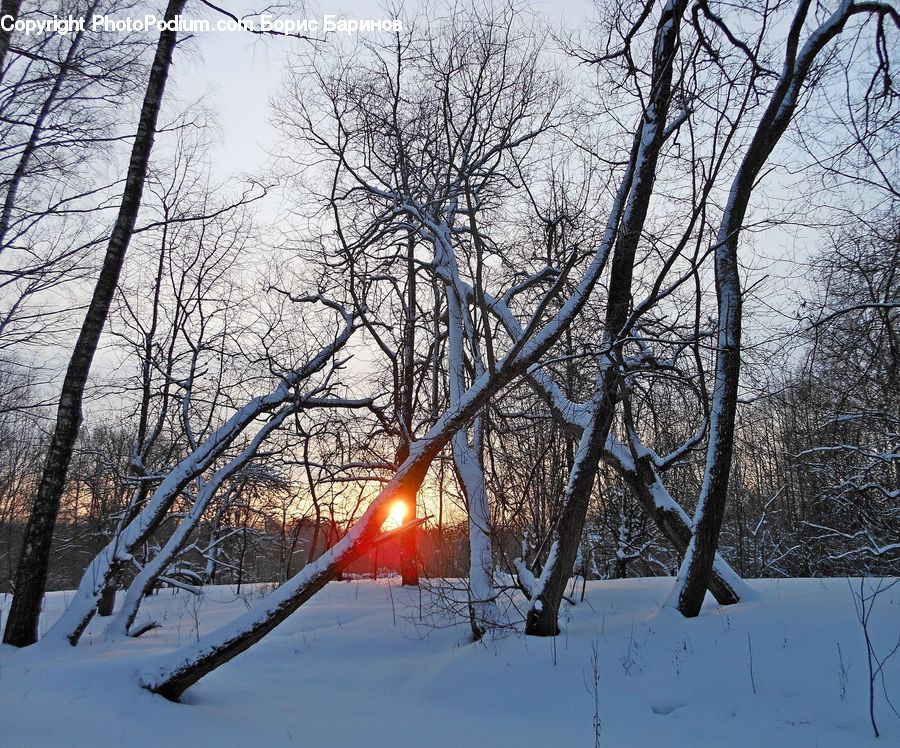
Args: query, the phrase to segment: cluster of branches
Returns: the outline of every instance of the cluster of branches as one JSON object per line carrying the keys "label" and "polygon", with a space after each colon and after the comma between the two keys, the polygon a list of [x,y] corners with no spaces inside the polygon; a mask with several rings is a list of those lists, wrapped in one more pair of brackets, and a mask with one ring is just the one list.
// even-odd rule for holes
{"label": "cluster of branches", "polygon": [[[454,7],[425,27],[407,18],[401,33],[299,56],[276,110],[298,210],[324,231],[285,242],[314,272],[280,269],[256,274],[240,261],[262,243],[247,207],[263,193],[253,186],[230,200],[210,185],[199,145],[183,133],[169,161],[150,169],[150,157],[176,38],[164,31],[155,50],[121,201],[108,237],[106,257],[70,362],[24,539],[4,640],[18,645],[34,643],[53,530],[65,490],[91,361],[104,328],[135,368],[130,382],[134,435],[113,517],[65,612],[43,639],[76,645],[95,613],[112,613],[103,637],[137,636],[140,601],[162,581],[186,585],[214,581],[236,511],[246,513],[300,481],[318,530],[337,502],[351,506],[321,555],[314,535],[303,567],[291,575],[292,546],[280,586],[237,620],[163,659],[141,677],[146,688],[171,698],[258,641],[355,560],[395,534],[403,543],[403,581],[416,583],[415,518],[388,534],[380,530],[395,500],[416,511],[419,494],[452,486],[468,522],[467,613],[475,640],[501,619],[497,598],[509,583],[526,595],[525,633],[553,637],[572,571],[597,570],[595,548],[612,529],[619,574],[638,557],[667,570],[679,558],[670,604],[687,617],[697,616],[708,589],[724,605],[747,598],[747,587],[718,550],[741,464],[741,437],[753,431],[739,411],[746,336],[744,321],[746,228],[766,216],[752,203],[786,133],[816,127],[812,101],[850,67],[870,85],[844,90],[855,113],[849,149],[871,160],[895,116],[888,42],[900,19],[888,2],[779,5],[736,9],[701,0],[646,1],[608,9],[599,49],[568,36],[563,46],[581,65],[564,71],[553,59],[546,30],[514,6]],[[830,349],[842,328],[872,323],[872,349],[854,375],[885,390],[873,416],[871,392],[852,400],[817,399],[823,411],[839,413],[818,426],[832,436],[791,455],[792,469],[815,475],[814,500],[831,511],[801,513],[799,525],[819,538],[865,539],[872,554],[890,559],[896,516],[896,264],[859,303],[855,266],[818,301],[805,377],[849,376],[847,357]],[[860,494],[891,506],[893,521],[872,525],[858,509]],[[868,45],[879,53],[863,61],[841,53]],[[365,365],[348,369],[347,358],[364,348]],[[119,609],[110,610],[113,590],[126,586]],[[846,178],[846,157],[827,166]],[[822,153],[812,149],[809,169],[822,166]],[[166,13],[176,15],[185,3],[172,0]],[[249,276],[264,281],[245,294]],[[864,523],[846,525],[846,511]]]}

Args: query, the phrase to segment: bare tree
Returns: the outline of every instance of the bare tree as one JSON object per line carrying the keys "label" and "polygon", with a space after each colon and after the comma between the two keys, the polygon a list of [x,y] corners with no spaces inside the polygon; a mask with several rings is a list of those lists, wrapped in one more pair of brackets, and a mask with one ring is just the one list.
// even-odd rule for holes
{"label": "bare tree", "polygon": [[[783,428],[799,388],[785,394],[778,413],[739,409],[747,346],[742,279],[751,201],[781,139],[842,51],[837,37],[876,29],[876,74],[889,73],[884,33],[899,17],[887,3],[842,1],[834,11],[800,0],[784,26],[785,4],[729,9],[703,0],[648,0],[614,8],[589,47],[566,41],[593,81],[568,80],[548,58],[542,31],[514,7],[454,9],[426,28],[411,24],[382,44],[370,40],[298,61],[277,115],[288,138],[304,214],[323,228],[291,246],[312,268],[266,270],[251,310],[235,302],[227,271],[235,253],[255,253],[234,202],[220,215],[204,188],[189,212],[179,209],[180,187],[203,172],[189,159],[172,168],[173,179],[145,177],[163,214],[146,232],[149,303],[124,284],[112,331],[136,365],[131,499],[46,641],[77,643],[113,584],[128,583],[122,605],[105,626],[106,639],[141,635],[140,602],[161,582],[190,588],[229,567],[243,584],[249,549],[276,538],[280,586],[234,621],[155,661],[140,677],[144,687],[171,699],[260,640],[363,555],[399,538],[404,582],[416,581],[412,535],[425,520],[415,516],[389,532],[382,526],[396,501],[412,505],[434,485],[441,525],[445,500],[465,511],[468,580],[461,599],[475,640],[496,624],[500,592],[526,595],[525,633],[553,637],[571,576],[600,572],[593,550],[609,546],[613,574],[626,574],[630,565],[669,571],[683,557],[670,602],[686,616],[696,616],[708,590],[724,605],[751,594],[724,557],[732,552],[728,508],[736,514],[741,549],[752,513],[756,531],[776,515],[780,493],[749,499],[746,440],[767,443],[766,459],[805,481],[844,507],[813,527],[808,509],[791,520],[822,544],[848,541],[850,556],[894,560],[893,522],[845,511],[857,499],[881,510],[895,499],[895,260],[873,271],[863,253],[850,254],[851,271],[836,274],[813,325],[818,376],[850,371],[881,398],[876,419],[855,400],[828,443],[815,425],[834,402],[810,405],[794,434]],[[294,500],[313,521],[305,566],[290,575],[303,520],[288,521]],[[872,345],[852,348],[865,361],[855,369],[847,363],[844,324],[871,329]],[[346,359],[367,347],[363,371],[347,372]],[[840,516],[854,516],[860,527],[835,528]],[[800,453],[785,459],[784,445],[802,444]],[[658,559],[659,539],[672,546]],[[814,465],[813,480],[797,459]],[[162,460],[152,443],[170,448]]]}
{"label": "bare tree", "polygon": [[[24,646],[36,642],[38,619],[44,591],[52,536],[69,462],[80,424],[82,399],[92,360],[106,321],[124,259],[136,222],[166,82],[176,41],[176,32],[169,30],[161,32],[146,91],[133,147],[121,205],[110,239],[103,265],[62,385],[56,422],[40,484],[31,509],[16,577],[16,587],[4,634],[4,642],[16,646]],[[172,20],[184,7],[184,0],[170,0],[163,19]]]}
{"label": "bare tree", "polygon": [[738,241],[754,185],[769,156],[786,130],[797,108],[808,75],[818,55],[840,33],[851,18],[858,14],[875,14],[880,24],[887,17],[900,26],[900,15],[890,5],[843,3],[829,18],[809,32],[801,47],[801,40],[810,6],[810,2],[801,2],[794,16],[788,36],[783,70],[733,181],[715,244],[716,287],[718,302],[718,333],[715,384],[713,389],[706,471],[693,522],[692,534],[672,597],[681,613],[689,617],[698,615],[708,584],[725,510],[734,438],[734,425],[738,399],[741,345],[741,294],[738,257]]}

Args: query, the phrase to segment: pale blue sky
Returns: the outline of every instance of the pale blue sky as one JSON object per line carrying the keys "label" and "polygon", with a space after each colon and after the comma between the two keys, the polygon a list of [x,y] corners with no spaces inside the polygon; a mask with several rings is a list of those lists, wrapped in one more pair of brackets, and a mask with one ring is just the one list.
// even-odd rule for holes
{"label": "pale blue sky", "polygon": [[[192,47],[199,53],[182,60],[175,70],[173,92],[187,102],[201,97],[218,112],[221,141],[214,152],[221,176],[254,171],[266,164],[266,151],[273,146],[276,136],[269,122],[269,99],[277,95],[282,81],[285,58],[294,50],[308,47],[308,42],[287,38],[273,38],[242,32],[212,32],[195,36]],[[378,0],[324,0],[317,4],[307,4],[305,12],[282,11],[281,16],[293,18],[320,18],[326,13],[349,18],[365,19],[390,17],[382,9],[383,3]],[[564,18],[571,24],[592,15],[593,6],[590,0],[541,0],[532,4],[532,8],[545,15],[554,25]],[[266,3],[249,0],[224,0],[220,5],[238,16],[263,8]],[[211,17],[198,3],[189,4],[186,18]],[[405,2],[406,9],[414,9],[422,3]]]}

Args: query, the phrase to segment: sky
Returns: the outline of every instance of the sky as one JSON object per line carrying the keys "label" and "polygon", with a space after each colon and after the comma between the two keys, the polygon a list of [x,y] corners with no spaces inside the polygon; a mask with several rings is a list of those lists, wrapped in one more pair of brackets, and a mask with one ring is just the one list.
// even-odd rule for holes
{"label": "sky", "polygon": [[[188,103],[200,101],[213,111],[218,135],[211,152],[215,176],[222,180],[249,175],[263,175],[281,148],[288,147],[270,121],[270,101],[284,93],[285,64],[292,54],[310,51],[310,42],[291,38],[262,36],[241,31],[197,33],[176,57],[166,93],[175,97],[171,111],[177,111]],[[807,291],[797,263],[816,249],[816,237],[812,231],[789,227],[775,227],[753,237],[753,271],[747,285],[767,277],[757,291],[761,303],[753,305],[759,317],[748,318],[748,325],[785,324],[781,311],[795,308],[798,292]],[[323,0],[299,10],[284,9],[273,12],[284,18],[322,18],[324,14],[360,19],[391,17],[379,0]],[[527,7],[545,16],[554,27],[582,28],[597,14],[591,0],[533,0]],[[256,0],[223,0],[221,7],[239,17],[263,11],[263,4]],[[255,205],[264,222],[284,221],[283,204],[275,196]],[[193,0],[185,13],[186,19],[222,17]],[[409,0],[405,11],[412,16],[417,8],[425,12],[426,0]],[[365,368],[366,350],[355,350],[356,365]],[[99,361],[95,374],[115,364],[111,361]],[[790,194],[778,195],[778,189],[768,195],[790,200]],[[434,3],[441,11],[447,6]]]}
{"label": "sky", "polygon": [[[264,167],[278,137],[269,121],[269,101],[280,94],[285,60],[293,51],[309,49],[309,42],[288,38],[271,38],[245,32],[213,32],[196,36],[192,45],[196,53],[181,61],[181,69],[174,69],[174,93],[186,102],[201,98],[219,113],[220,140],[213,154],[222,176],[253,172]],[[306,11],[282,11],[285,18],[321,18],[325,14],[334,14],[343,18],[376,19],[391,17],[376,0],[328,0],[318,4],[307,4]],[[590,16],[592,8],[591,0],[540,0],[531,6],[557,25],[563,17],[569,22]],[[263,7],[261,3],[227,0],[219,5],[240,17]],[[196,11],[200,4],[194,3],[186,14],[187,18],[216,16]],[[407,9],[422,7],[421,2],[406,2]]]}
{"label": "sky", "polygon": [[[286,60],[294,53],[309,51],[309,42],[285,37],[266,37],[245,32],[212,32],[195,36],[188,54],[182,56],[174,70],[172,91],[181,102],[200,100],[215,110],[220,136],[212,151],[215,173],[223,180],[245,174],[264,174],[273,154],[285,146],[270,121],[270,101],[281,94]],[[764,276],[766,303],[759,308],[761,314],[778,325],[784,322],[778,307],[794,308],[798,292],[805,291],[795,260],[805,257],[815,244],[815,236],[809,231],[778,227],[769,229],[756,243],[757,258],[749,284]],[[304,10],[277,11],[285,18],[321,18],[326,13],[348,18],[365,19],[390,17],[379,0],[325,0],[317,4],[307,4]],[[545,16],[554,27],[583,28],[586,21],[597,16],[592,0],[538,0],[529,6],[532,10]],[[237,16],[259,12],[263,6],[250,0],[226,0],[221,6]],[[271,220],[283,220],[278,201],[270,199],[257,207]],[[187,18],[205,17],[218,18],[215,14],[206,15],[197,2],[188,4]],[[408,13],[427,5],[420,0],[405,3]]]}

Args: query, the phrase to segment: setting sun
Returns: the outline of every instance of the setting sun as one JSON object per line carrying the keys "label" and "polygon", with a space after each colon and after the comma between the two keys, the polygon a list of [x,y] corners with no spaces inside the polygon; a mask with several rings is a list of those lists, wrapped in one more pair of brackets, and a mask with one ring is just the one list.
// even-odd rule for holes
{"label": "setting sun", "polygon": [[408,511],[406,504],[401,500],[397,500],[392,505],[388,516],[384,524],[384,528],[392,529],[402,525]]}

